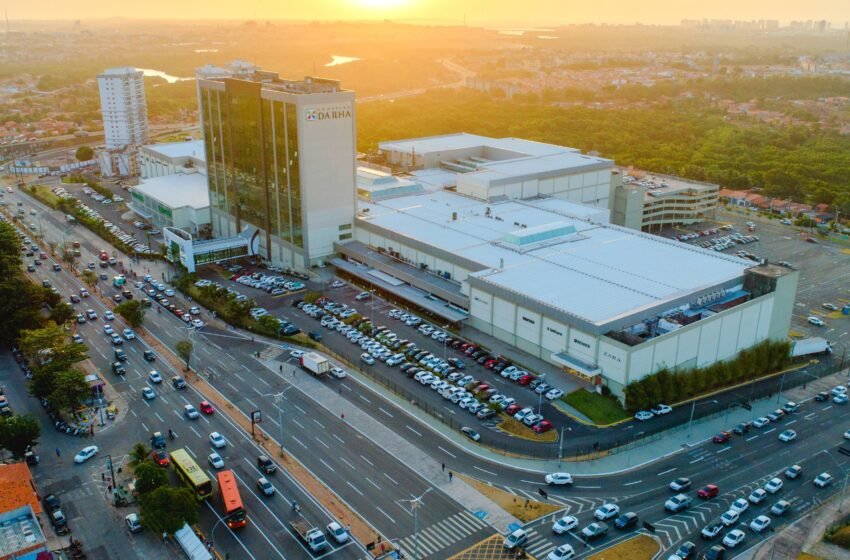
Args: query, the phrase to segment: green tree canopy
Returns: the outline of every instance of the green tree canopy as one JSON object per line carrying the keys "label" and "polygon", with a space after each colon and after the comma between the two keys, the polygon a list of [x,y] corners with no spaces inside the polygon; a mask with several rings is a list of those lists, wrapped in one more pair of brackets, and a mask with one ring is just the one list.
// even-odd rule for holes
{"label": "green tree canopy", "polygon": [[53,406],[60,410],[71,412],[75,411],[79,406],[85,404],[92,396],[92,389],[85,380],[85,375],[82,371],[75,369],[68,369],[55,372],[52,377],[52,383],[53,389],[48,396],[48,399]]}
{"label": "green tree canopy", "polygon": [[145,314],[145,310],[140,301],[135,299],[123,302],[115,307],[114,311],[120,315],[134,328],[138,328],[142,326]]}
{"label": "green tree canopy", "polygon": [[138,465],[147,460],[152,449],[146,444],[142,442],[137,442],[133,447],[130,452],[131,465]]}
{"label": "green tree canopy", "polygon": [[94,157],[94,151],[91,147],[87,146],[80,146],[75,153],[75,157],[79,162],[92,160]]}
{"label": "green tree canopy", "polygon": [[140,495],[145,495],[157,489],[168,485],[168,478],[166,470],[149,460],[145,460],[137,465],[134,471],[136,482],[136,488]]}
{"label": "green tree canopy", "polygon": [[21,458],[29,446],[34,446],[41,434],[41,426],[38,420],[30,414],[24,415],[17,415],[9,417],[0,417],[0,447],[10,451],[15,458]]}
{"label": "green tree canopy", "polygon": [[179,357],[185,361],[186,365],[186,371],[189,371],[191,359],[194,347],[192,342],[188,340],[181,340],[176,343],[175,349]]}
{"label": "green tree canopy", "polygon": [[158,532],[174,533],[186,523],[192,525],[197,522],[199,514],[199,506],[191,492],[185,488],[161,487],[140,496],[142,524]]}

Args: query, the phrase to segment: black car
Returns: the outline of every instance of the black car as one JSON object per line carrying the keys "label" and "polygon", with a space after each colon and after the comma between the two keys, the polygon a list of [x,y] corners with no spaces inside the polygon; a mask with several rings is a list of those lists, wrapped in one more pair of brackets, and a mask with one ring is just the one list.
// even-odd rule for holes
{"label": "black car", "polygon": [[54,271],[61,271],[62,269],[61,265],[57,263],[54,263],[52,267]]}
{"label": "black car", "polygon": [[714,545],[702,555],[702,560],[722,560],[725,556],[725,548],[720,545]]}
{"label": "black car", "polygon": [[27,271],[30,272],[35,272],[35,267],[32,265],[28,265],[27,267]]}
{"label": "black car", "polygon": [[268,457],[264,455],[260,455],[257,460],[258,468],[265,474],[274,474],[276,471],[276,466]]}
{"label": "black car", "polygon": [[322,338],[321,334],[319,332],[313,331],[308,332],[308,337],[313,340],[317,342],[321,342]]}
{"label": "black car", "polygon": [[171,377],[171,382],[173,387],[178,390],[186,389],[187,387],[185,380],[178,376]]}
{"label": "black car", "polygon": [[126,372],[125,366],[120,362],[116,362],[112,364],[112,370],[114,374],[119,375],[124,375]]}
{"label": "black car", "polygon": [[733,434],[734,433],[738,435],[743,435],[749,432],[751,428],[751,424],[748,422],[742,422],[737,425],[733,430]]}
{"label": "black car", "polygon": [[61,508],[61,503],[59,499],[53,494],[49,494],[42,499],[42,500],[45,511],[49,514]]}
{"label": "black car", "polygon": [[819,392],[815,397],[815,401],[820,402],[827,402],[829,399],[829,394],[826,392]]}
{"label": "black car", "polygon": [[615,524],[616,528],[623,530],[636,526],[638,520],[638,516],[633,512],[628,512],[621,515],[615,520]]}

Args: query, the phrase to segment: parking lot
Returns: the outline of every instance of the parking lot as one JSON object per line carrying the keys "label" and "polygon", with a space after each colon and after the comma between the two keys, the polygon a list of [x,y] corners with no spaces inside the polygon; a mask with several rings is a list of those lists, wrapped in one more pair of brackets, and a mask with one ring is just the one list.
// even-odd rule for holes
{"label": "parking lot", "polygon": [[[444,330],[444,326],[431,324],[392,305],[380,296],[362,292],[359,288],[339,280],[314,286],[309,282],[300,286],[323,293],[321,305],[305,310],[294,306],[304,297],[305,289],[274,294],[239,282],[239,278],[222,281],[229,274],[220,268],[203,270],[203,276],[252,299],[271,315],[285,322],[282,327],[292,326],[321,340],[330,349],[398,392],[410,395],[410,400],[446,421],[468,425],[477,430],[493,430],[500,417],[483,412],[491,407],[518,416],[520,434],[535,439],[534,425],[540,433],[572,422],[549,402],[560,396],[560,390],[549,386],[533,372],[523,371]],[[344,315],[350,317],[356,312],[362,318],[356,327],[347,328]],[[272,276],[282,275],[261,271]]]}
{"label": "parking lot", "polygon": [[[779,220],[769,220],[740,213],[718,210],[717,221],[668,230],[662,233],[667,237],[730,225],[733,230],[720,230],[718,234],[698,237],[684,242],[696,244],[737,232],[745,236],[750,235],[756,236],[759,240],[746,244],[735,244],[721,252],[734,255],[738,250],[753,254],[756,260],[766,259],[773,263],[787,263],[800,272],[795,309],[791,327],[791,335],[798,338],[813,336],[824,337],[833,342],[836,355],[840,357],[850,345],[850,317],[841,313],[840,308],[850,302],[850,258],[850,245],[844,246],[821,238],[807,229],[784,224]],[[825,322],[823,326],[809,324],[808,317],[816,317]],[[755,232],[748,231],[747,221],[755,224]],[[838,310],[824,308],[824,304],[833,304]],[[806,241],[807,237],[814,239],[815,243]]]}

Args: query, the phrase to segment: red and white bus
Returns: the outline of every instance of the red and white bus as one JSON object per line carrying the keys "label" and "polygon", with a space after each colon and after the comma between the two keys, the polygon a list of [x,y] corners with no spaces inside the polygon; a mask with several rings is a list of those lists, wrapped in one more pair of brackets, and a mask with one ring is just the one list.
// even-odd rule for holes
{"label": "red and white bus", "polygon": [[233,529],[245,527],[247,523],[247,519],[246,515],[238,488],[236,478],[233,472],[229,470],[221,470],[217,475],[220,492],[224,509],[224,513],[223,517],[229,528]]}

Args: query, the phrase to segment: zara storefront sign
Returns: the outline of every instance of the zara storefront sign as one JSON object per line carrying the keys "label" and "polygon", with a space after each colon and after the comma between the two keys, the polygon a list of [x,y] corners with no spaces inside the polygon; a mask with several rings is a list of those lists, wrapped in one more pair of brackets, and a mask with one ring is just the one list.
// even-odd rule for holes
{"label": "zara storefront sign", "polygon": [[334,104],[330,105],[313,106],[306,108],[306,121],[321,121],[341,119],[349,119],[353,116],[350,104]]}

